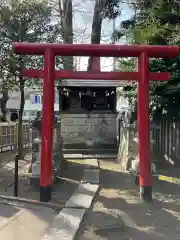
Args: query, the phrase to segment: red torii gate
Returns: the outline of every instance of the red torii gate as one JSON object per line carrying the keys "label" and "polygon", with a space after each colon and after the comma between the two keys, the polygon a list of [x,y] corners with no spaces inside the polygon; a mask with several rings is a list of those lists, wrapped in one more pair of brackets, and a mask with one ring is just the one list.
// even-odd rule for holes
{"label": "red torii gate", "polygon": [[[179,52],[179,46],[166,46],[132,45],[104,45],[82,44],[74,44],[72,45],[66,44],[20,43],[13,43],[13,48],[18,55],[44,55],[44,70],[28,69],[24,69],[21,74],[26,77],[35,78],[44,78],[42,121],[42,137],[41,160],[40,187],[40,201],[49,201],[51,198],[52,174],[52,151],[53,131],[54,109],[54,81],[56,78],[63,79],[80,79],[84,80],[89,79],[100,80],[138,80],[138,131],[139,145],[138,149],[139,155],[140,196],[144,200],[152,200],[152,177],[151,170],[150,147],[150,131],[149,108],[149,80],[168,80],[170,75],[169,73],[149,73],[149,57],[160,58],[169,58],[176,57]],[[65,70],[55,71],[55,56],[81,56],[104,57],[138,57],[138,72],[78,72]]]}

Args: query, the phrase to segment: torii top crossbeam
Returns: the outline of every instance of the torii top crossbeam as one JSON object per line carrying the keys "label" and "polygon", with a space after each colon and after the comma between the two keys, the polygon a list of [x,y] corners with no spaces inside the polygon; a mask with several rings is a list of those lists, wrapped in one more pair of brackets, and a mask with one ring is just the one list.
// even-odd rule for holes
{"label": "torii top crossbeam", "polygon": [[114,45],[100,44],[102,45],[96,44],[74,44],[70,45],[70,44],[39,43],[33,44],[35,43],[21,43],[17,42],[12,44],[17,54],[28,55],[43,55],[47,49],[51,49],[55,55],[64,56],[86,56],[109,57],[137,57],[143,52],[147,53],[148,57],[152,57],[159,58],[159,57],[166,58],[176,57],[180,47],[175,46],[171,46],[143,45]]}
{"label": "torii top crossbeam", "polygon": [[[146,52],[148,57],[161,57],[166,58],[175,57],[180,49],[176,46],[163,46],[135,45],[111,45],[103,44],[105,45],[93,44],[75,44],[71,45],[69,44],[35,43],[23,43],[15,42],[13,44],[13,48],[17,54],[24,55],[44,55],[49,48],[55,57],[56,55],[63,56],[79,56],[118,57],[138,57],[141,53]],[[55,71],[55,79],[59,78],[60,79],[96,80],[133,80],[138,81],[138,72],[102,72],[98,71],[88,72],[79,72],[67,70]],[[23,69],[21,74],[25,77],[34,78],[44,78],[44,70],[28,69]],[[171,74],[163,72],[165,73],[150,73],[150,80],[168,80]]]}

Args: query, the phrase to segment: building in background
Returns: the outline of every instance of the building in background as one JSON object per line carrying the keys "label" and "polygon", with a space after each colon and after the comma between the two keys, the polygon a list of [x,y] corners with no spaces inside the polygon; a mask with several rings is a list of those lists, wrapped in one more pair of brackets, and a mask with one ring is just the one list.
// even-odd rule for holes
{"label": "building in background", "polygon": [[[35,118],[37,111],[42,111],[42,100],[43,102],[42,90],[38,89],[31,89],[27,88],[29,89],[25,89],[25,102],[23,116],[23,120],[28,121],[32,120]],[[7,108],[9,117],[8,118],[10,119],[15,118],[15,114],[16,115],[18,119],[18,113],[20,106],[20,92],[16,91],[18,92],[13,92],[9,93],[9,99],[7,103]],[[55,115],[59,116],[59,93],[55,91],[55,100],[54,107]]]}

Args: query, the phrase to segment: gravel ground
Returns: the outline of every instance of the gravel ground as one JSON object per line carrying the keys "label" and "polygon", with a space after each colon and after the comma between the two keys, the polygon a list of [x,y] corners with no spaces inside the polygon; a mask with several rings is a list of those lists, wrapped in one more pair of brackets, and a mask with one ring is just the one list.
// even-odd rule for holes
{"label": "gravel ground", "polygon": [[180,186],[174,184],[156,180],[153,184],[154,186],[154,199],[152,204],[145,204],[140,203],[139,198],[138,188],[135,187],[132,177],[128,174],[123,173],[117,164],[106,161],[100,161],[100,166],[101,170],[100,175],[100,190],[96,197],[92,207],[86,215],[78,233],[76,239],[79,240],[86,240],[95,239],[103,240],[107,239],[112,240],[120,239],[125,240],[137,240],[141,239],[168,240],[170,239],[175,240],[180,239],[180,193],[179,195]]}
{"label": "gravel ground", "polygon": [[[72,163],[68,163],[68,168],[60,173],[58,178],[53,188],[52,197],[52,202],[55,203],[64,205],[71,196],[76,189],[82,176],[83,172],[83,167],[79,164],[74,163],[70,162]],[[15,154],[12,152],[0,153],[0,195],[13,196],[14,182],[14,158]],[[37,200],[39,200],[39,191],[31,186],[30,187],[29,180],[29,176],[24,175],[28,172],[28,169],[31,157],[31,152],[26,152],[24,159],[19,161],[19,197]]]}

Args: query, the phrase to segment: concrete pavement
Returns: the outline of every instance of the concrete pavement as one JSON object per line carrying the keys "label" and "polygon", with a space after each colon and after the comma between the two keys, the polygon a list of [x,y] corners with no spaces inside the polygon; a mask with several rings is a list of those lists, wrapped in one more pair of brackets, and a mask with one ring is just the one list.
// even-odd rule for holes
{"label": "concrete pavement", "polygon": [[11,205],[0,203],[0,239],[5,240],[39,240],[50,225],[57,213],[53,210],[48,208],[42,207],[33,206],[29,206],[29,208],[25,207],[20,207],[17,205],[14,206],[10,204]]}

